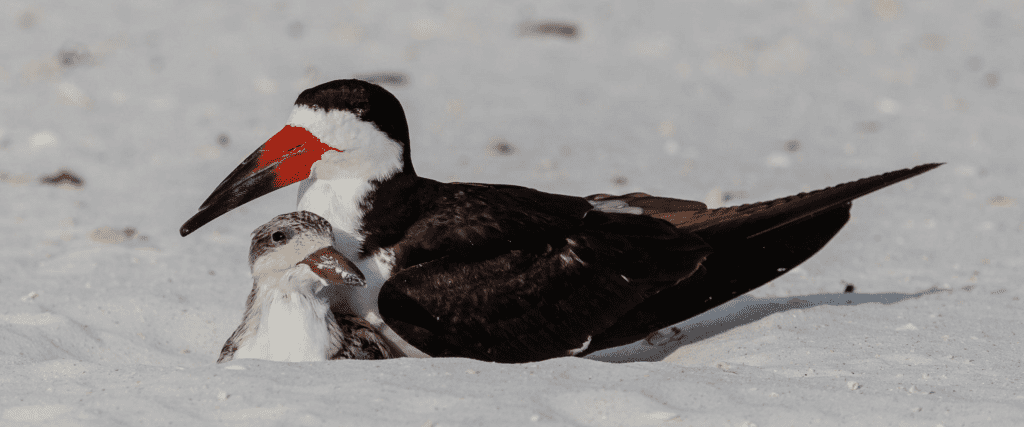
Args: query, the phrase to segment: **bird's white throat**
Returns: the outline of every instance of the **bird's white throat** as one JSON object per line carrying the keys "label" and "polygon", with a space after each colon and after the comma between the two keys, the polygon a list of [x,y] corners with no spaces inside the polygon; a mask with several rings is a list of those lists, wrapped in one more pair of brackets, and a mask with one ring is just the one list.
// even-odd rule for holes
{"label": "bird's white throat", "polygon": [[[351,112],[334,110],[327,112],[321,109],[300,105],[295,107],[289,120],[289,125],[302,127],[333,149],[326,152],[312,165],[309,177],[301,182],[298,194],[297,209],[312,212],[328,220],[334,229],[334,247],[346,257],[356,263],[364,274],[373,274],[366,270],[365,260],[360,259],[359,254],[365,236],[362,229],[364,217],[369,207],[367,197],[374,189],[374,183],[387,179],[403,170],[403,147],[401,143],[390,138],[372,123],[364,121]],[[373,285],[368,276],[368,285]]]}

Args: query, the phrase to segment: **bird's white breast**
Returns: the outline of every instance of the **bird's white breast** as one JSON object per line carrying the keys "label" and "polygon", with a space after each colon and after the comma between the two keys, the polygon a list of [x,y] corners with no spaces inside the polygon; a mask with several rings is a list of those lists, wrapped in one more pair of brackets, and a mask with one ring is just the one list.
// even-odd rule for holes
{"label": "bird's white breast", "polygon": [[369,182],[361,179],[350,178],[318,179],[314,172],[309,179],[303,181],[300,187],[297,209],[312,212],[326,219],[332,226],[334,234],[334,247],[347,258],[354,261],[358,259],[359,250],[365,237],[362,233],[362,222],[365,212],[360,205],[372,188]]}
{"label": "bird's white breast", "polygon": [[327,324],[328,306],[326,302],[300,292],[286,292],[272,289],[260,310],[257,329],[254,336],[237,349],[234,355],[235,360],[247,358],[292,362],[321,361],[328,360],[331,344],[330,335]]}
{"label": "bird's white breast", "polygon": [[360,251],[365,238],[362,229],[365,212],[361,205],[372,188],[368,181],[345,178],[325,179],[318,179],[319,175],[313,174],[300,187],[298,210],[305,210],[319,215],[332,224],[334,235],[334,248],[355,264],[365,277],[366,287],[346,287],[342,290],[345,307],[341,311],[349,312],[366,320],[376,327],[395,349],[409,357],[429,357],[405,341],[386,325],[379,313],[378,300],[381,287],[390,278],[395,261],[394,251],[387,249],[382,249],[367,257],[360,257]]}

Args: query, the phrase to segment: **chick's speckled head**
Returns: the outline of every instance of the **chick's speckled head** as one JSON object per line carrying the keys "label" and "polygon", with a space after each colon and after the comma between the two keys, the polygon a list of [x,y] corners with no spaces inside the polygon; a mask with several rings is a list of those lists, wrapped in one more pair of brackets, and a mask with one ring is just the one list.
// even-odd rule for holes
{"label": "chick's speckled head", "polygon": [[309,255],[322,248],[331,246],[333,242],[332,228],[329,222],[318,215],[305,211],[299,211],[276,216],[267,223],[257,228],[252,234],[249,258],[250,269],[255,270],[255,263],[266,255],[274,253],[275,267],[282,269],[290,268],[300,262]]}

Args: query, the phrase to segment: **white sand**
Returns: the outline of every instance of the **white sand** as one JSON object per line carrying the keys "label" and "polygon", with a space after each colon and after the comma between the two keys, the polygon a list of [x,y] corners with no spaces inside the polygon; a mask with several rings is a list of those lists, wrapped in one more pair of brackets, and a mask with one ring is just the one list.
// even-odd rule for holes
{"label": "white sand", "polygon": [[[0,232],[6,244],[0,247],[0,425],[354,425],[589,425],[1023,425],[1024,417],[1022,319],[1024,136],[1024,8],[1019,1],[957,2],[862,1],[646,3],[642,5],[484,5],[469,1],[408,5],[374,2],[266,2],[258,6],[165,2],[3,2],[0,12]],[[855,202],[851,223],[813,259],[765,287],[659,335],[654,341],[581,359],[560,359],[525,365],[501,365],[461,359],[363,361],[299,364],[246,361],[215,366],[220,347],[240,320],[250,283],[246,260],[250,231],[273,216],[294,209],[295,188],[285,189],[229,213],[184,239],[176,231],[241,159],[281,128],[299,91],[323,81],[381,72],[404,72],[409,83],[391,87],[409,116],[417,172],[435,179],[508,183],[571,194],[638,191],[729,205],[769,199],[936,160],[948,165]],[[581,30],[577,39],[519,36],[520,24],[545,19],[572,21]],[[65,167],[85,181],[82,187],[41,185],[38,179]],[[511,155],[493,155],[499,138],[515,147]],[[843,294],[844,281],[856,285],[856,294]]]}

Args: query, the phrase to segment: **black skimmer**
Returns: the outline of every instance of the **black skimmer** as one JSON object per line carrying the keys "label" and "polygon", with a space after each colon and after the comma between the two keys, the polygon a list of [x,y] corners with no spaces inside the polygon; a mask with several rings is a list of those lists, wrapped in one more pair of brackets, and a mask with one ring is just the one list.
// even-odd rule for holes
{"label": "black skimmer", "polygon": [[581,197],[552,194],[518,186],[439,182],[417,176],[412,165],[407,123],[400,102],[382,87],[358,80],[336,80],[301,92],[286,126],[254,152],[225,179],[180,230],[183,237],[235,207],[275,190],[299,182],[298,209],[313,212],[327,219],[334,228],[334,248],[356,264],[369,285],[352,294],[352,307],[358,316],[372,323],[402,356],[458,356],[502,362],[527,362],[568,355],[581,355],[643,339],[655,331],[693,317],[776,278],[816,253],[848,221],[851,200],[940,166],[927,164],[772,201],[710,210],[703,203],[633,193],[621,196],[603,194]]}
{"label": "black skimmer", "polygon": [[246,302],[246,310],[241,324],[223,346],[218,363],[247,358],[289,362],[320,361],[336,359],[381,359],[393,357],[394,353],[372,325],[346,310],[345,304],[333,303],[325,290],[329,287],[365,287],[364,278],[355,265],[332,248],[333,238],[331,225],[318,215],[307,212],[294,212],[276,217],[253,232],[249,258],[254,284]]}

